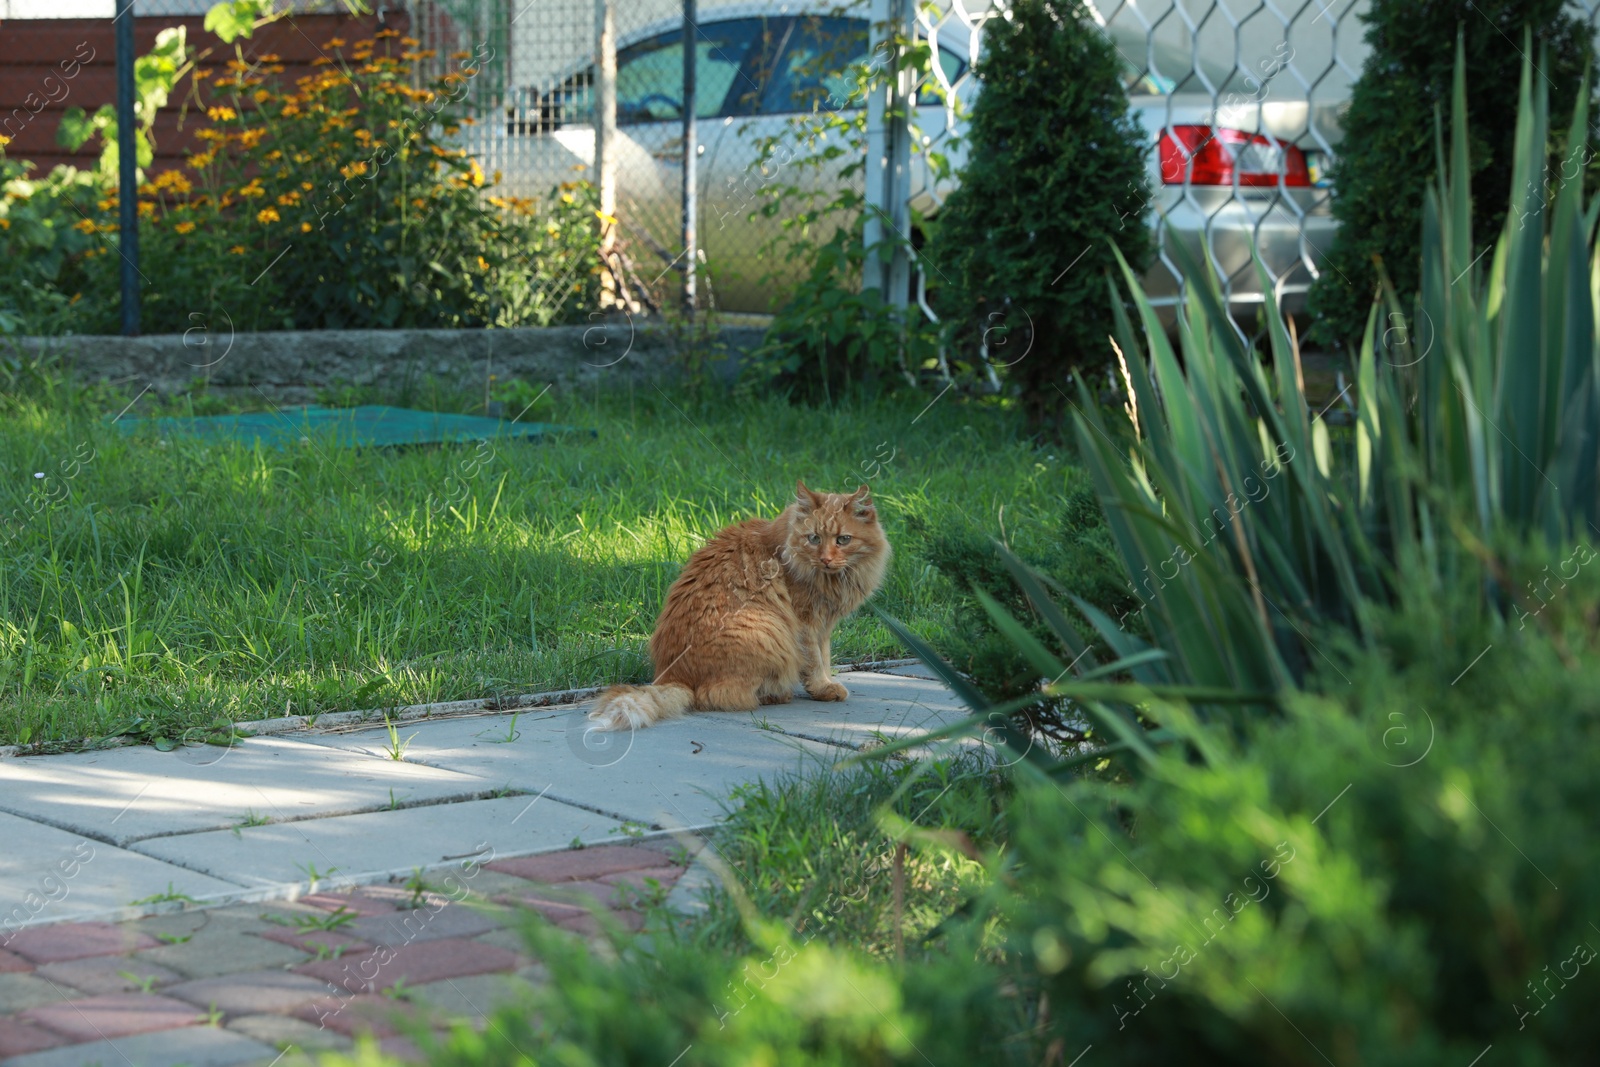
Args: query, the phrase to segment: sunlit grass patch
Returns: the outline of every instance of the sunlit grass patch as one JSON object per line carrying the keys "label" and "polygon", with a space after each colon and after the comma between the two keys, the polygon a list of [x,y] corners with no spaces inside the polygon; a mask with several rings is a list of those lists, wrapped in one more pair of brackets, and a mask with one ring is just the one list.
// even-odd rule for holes
{"label": "sunlit grass patch", "polygon": [[[125,434],[108,423],[137,392],[77,391],[53,383],[0,398],[0,742],[69,742],[108,732],[134,715],[170,717],[174,725],[518,693],[642,678],[649,670],[645,644],[667,588],[688,555],[721,526],[746,516],[775,514],[789,500],[796,478],[833,490],[871,481],[897,555],[880,603],[934,640],[951,624],[950,589],[919,551],[928,533],[956,521],[1019,540],[1049,536],[1053,503],[1081,475],[1026,439],[1011,412],[945,397],[919,418],[927,396],[819,411],[777,401],[705,401],[653,391],[568,393],[556,413],[560,421],[596,429],[599,436],[361,452],[319,439],[287,451]],[[874,617],[846,621],[833,642],[840,662],[902,653]]]}

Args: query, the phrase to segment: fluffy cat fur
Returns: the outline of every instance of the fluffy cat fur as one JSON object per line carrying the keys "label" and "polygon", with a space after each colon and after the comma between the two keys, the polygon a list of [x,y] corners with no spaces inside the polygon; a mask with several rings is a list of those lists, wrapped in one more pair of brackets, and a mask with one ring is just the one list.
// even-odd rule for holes
{"label": "fluffy cat fur", "polygon": [[668,593],[649,646],[657,674],[651,685],[615,685],[601,695],[590,715],[604,730],[637,729],[693,711],[752,711],[762,704],[788,703],[798,681],[815,701],[843,701],[849,692],[832,677],[830,641],[834,625],[857,609],[880,586],[892,555],[867,485],[850,494],[817,494],[798,482],[796,499],[775,520],[752,519],[726,527],[692,556]]}

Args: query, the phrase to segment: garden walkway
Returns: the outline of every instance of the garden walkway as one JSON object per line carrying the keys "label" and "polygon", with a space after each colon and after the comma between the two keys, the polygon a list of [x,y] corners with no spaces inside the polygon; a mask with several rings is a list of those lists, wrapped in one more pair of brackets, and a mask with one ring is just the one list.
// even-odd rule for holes
{"label": "garden walkway", "polygon": [[367,714],[272,720],[243,727],[254,736],[232,747],[120,748],[57,756],[0,759],[0,1067],[231,1067],[348,1045],[352,1034],[370,1031],[398,1055],[414,1054],[399,1014],[442,1026],[452,1020],[480,1021],[498,1004],[522,994],[542,973],[514,929],[516,911],[492,911],[469,903],[527,904],[561,927],[593,937],[606,911],[624,928],[639,929],[652,902],[688,905],[707,870],[688,859],[736,786],[790,772],[820,771],[876,740],[918,734],[961,717],[955,698],[917,666],[885,666],[840,675],[853,694],[840,705],[797,700],[752,714],[695,715],[628,735],[591,732],[585,702],[549,703],[528,697],[517,710],[469,702],[403,710],[388,723]]}

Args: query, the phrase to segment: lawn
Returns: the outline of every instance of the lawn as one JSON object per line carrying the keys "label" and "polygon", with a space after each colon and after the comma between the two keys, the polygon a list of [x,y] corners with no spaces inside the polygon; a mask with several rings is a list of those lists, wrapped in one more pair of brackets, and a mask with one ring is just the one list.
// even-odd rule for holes
{"label": "lawn", "polygon": [[[870,480],[898,557],[878,603],[937,644],[952,625],[952,586],[927,563],[922,548],[929,536],[961,526],[1025,545],[1050,536],[1060,501],[1084,476],[1054,448],[1028,440],[1015,413],[994,403],[916,395],[818,410],[775,400],[708,400],[656,390],[568,392],[542,417],[598,430],[598,434],[541,442],[359,451],[319,441],[285,452],[126,435],[110,423],[138,391],[76,385],[56,374],[12,370],[0,385],[0,743],[35,742],[57,747],[116,732],[140,716],[171,731],[210,723],[576,687],[647,677],[646,641],[666,589],[689,553],[730,520],[781,510],[798,476],[814,487],[840,491]],[[843,624],[833,644],[838,663],[903,654],[876,618],[867,613]],[[127,416],[188,410],[194,399],[160,402],[146,394]],[[467,411],[470,398],[435,395],[437,407]]]}

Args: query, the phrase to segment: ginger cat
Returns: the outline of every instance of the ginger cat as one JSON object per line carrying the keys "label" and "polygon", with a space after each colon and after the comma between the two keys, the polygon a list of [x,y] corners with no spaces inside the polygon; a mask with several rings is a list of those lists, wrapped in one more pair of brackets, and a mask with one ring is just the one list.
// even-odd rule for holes
{"label": "ginger cat", "polygon": [[617,685],[602,693],[589,716],[607,730],[642,727],[692,711],[752,711],[760,704],[789,703],[797,681],[815,701],[843,701],[849,694],[832,676],[830,640],[835,625],[858,608],[880,586],[892,554],[866,485],[849,495],[815,493],[799,481],[796,499],[775,520],[751,519],[725,528],[693,555],[670,589],[649,646],[657,675],[649,686]]}

